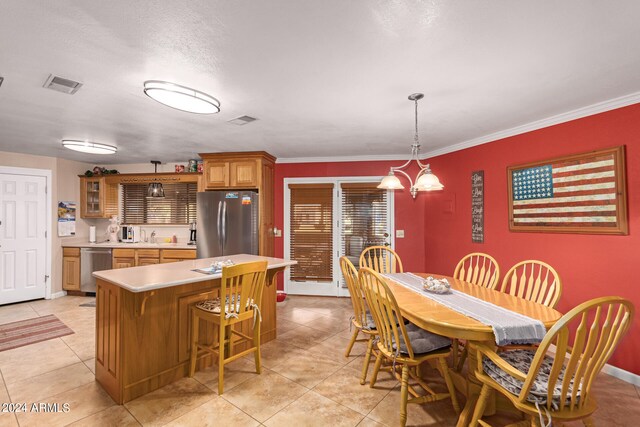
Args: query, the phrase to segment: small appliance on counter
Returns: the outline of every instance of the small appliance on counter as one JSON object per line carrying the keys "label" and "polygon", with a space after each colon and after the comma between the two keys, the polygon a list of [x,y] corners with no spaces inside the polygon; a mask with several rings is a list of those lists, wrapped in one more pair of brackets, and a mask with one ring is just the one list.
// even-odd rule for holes
{"label": "small appliance on counter", "polygon": [[125,243],[135,243],[140,242],[141,234],[141,226],[130,226],[122,225],[121,228],[121,241]]}
{"label": "small appliance on counter", "polygon": [[192,221],[190,224],[190,236],[189,240],[188,245],[196,245],[196,232],[197,234],[196,227],[196,221]]}

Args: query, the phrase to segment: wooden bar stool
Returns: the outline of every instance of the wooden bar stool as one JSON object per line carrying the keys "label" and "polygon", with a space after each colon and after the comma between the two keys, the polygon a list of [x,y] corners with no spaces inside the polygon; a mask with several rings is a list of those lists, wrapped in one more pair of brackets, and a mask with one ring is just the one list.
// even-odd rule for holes
{"label": "wooden bar stool", "polygon": [[[223,268],[222,273],[220,292],[220,298],[202,301],[191,307],[191,315],[192,319],[191,332],[190,377],[195,373],[198,350],[211,353],[218,357],[218,395],[223,394],[224,365],[253,352],[255,357],[256,373],[261,374],[260,347],[260,328],[261,322],[260,307],[265,281],[267,265],[266,261],[259,262],[245,263]],[[200,319],[218,325],[218,342],[210,346],[198,342]],[[249,319],[253,319],[253,337],[233,329],[233,326]],[[250,348],[235,354],[233,353],[234,344],[245,342],[253,344]]]}

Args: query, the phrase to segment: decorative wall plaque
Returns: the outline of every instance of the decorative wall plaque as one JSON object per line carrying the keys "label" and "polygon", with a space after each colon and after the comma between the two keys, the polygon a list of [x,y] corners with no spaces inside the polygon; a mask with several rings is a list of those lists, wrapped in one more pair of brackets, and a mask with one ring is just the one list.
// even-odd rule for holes
{"label": "decorative wall plaque", "polygon": [[471,231],[473,243],[484,243],[484,171],[472,171],[471,188],[472,197],[471,208],[472,226]]}
{"label": "decorative wall plaque", "polygon": [[628,234],[624,145],[613,148],[577,154],[543,161],[508,167],[507,171],[509,204],[509,227],[511,231],[556,232],[598,234]]}

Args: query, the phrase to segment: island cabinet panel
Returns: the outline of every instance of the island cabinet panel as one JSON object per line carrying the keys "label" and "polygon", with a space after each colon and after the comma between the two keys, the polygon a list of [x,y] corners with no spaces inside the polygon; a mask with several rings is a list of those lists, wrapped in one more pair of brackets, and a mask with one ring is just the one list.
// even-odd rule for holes
{"label": "island cabinet panel", "polygon": [[96,378],[117,403],[122,401],[122,392],[121,388],[122,374],[121,358],[122,350],[121,340],[122,324],[122,316],[121,303],[123,290],[115,285],[98,279],[96,287]]}
{"label": "island cabinet panel", "polygon": [[[198,301],[218,297],[220,288],[220,279],[206,280],[135,293],[99,278],[97,283],[96,342],[96,378],[116,402],[121,404],[143,395],[188,375],[189,366],[191,318],[190,309]],[[284,267],[268,269],[261,307],[262,324],[261,329],[261,342],[265,343],[276,338],[276,309],[275,302],[276,288],[275,277]],[[212,343],[217,341],[217,329],[212,325],[201,323],[200,341]],[[214,360],[209,353],[198,358],[198,370],[214,364]],[[250,335],[253,329],[253,319],[249,319],[238,326],[243,333]],[[234,353],[244,350],[246,346],[237,345],[233,348]]]}

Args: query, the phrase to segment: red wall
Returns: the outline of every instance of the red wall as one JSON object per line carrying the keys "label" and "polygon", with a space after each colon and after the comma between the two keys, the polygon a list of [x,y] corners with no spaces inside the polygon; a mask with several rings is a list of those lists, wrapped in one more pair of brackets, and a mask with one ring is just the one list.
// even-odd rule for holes
{"label": "red wall", "polygon": [[[396,249],[402,258],[406,271],[426,271],[451,275],[458,260],[467,253],[477,251],[489,253],[497,259],[504,274],[516,262],[526,259],[540,259],[552,265],[562,277],[564,290],[558,309],[564,312],[586,300],[607,295],[618,295],[631,299],[640,311],[640,293],[636,289],[640,280],[640,192],[640,104],[638,104],[429,159],[433,170],[445,185],[444,192],[420,193],[415,201],[406,190],[395,192],[395,229],[405,229],[405,239],[396,239]],[[542,233],[511,233],[508,228],[506,167],[512,165],[614,146],[626,144],[628,202],[630,235],[626,236],[608,236]],[[275,201],[275,226],[283,229],[283,178],[288,177],[383,176],[391,165],[396,166],[401,162],[336,162],[330,163],[276,164]],[[485,244],[471,244],[470,189],[471,171],[485,170]],[[610,361],[613,365],[640,375],[640,331],[637,317],[630,331]],[[275,252],[277,257],[283,256],[283,238],[277,238]]]}
{"label": "red wall", "polygon": [[[403,162],[374,161],[376,162],[348,162],[276,164],[275,173],[275,228],[284,229],[284,178],[303,177],[332,177],[355,176],[382,176],[387,174],[390,166],[397,166]],[[425,267],[425,248],[423,241],[425,233],[424,212],[424,198],[420,194],[415,201],[406,190],[396,191],[394,202],[395,214],[395,229],[405,230],[405,238],[396,238],[395,248],[401,255],[405,270],[412,271],[423,271]],[[282,257],[284,245],[283,238],[275,238],[275,257]],[[409,172],[413,177],[417,172],[417,168]],[[278,287],[282,290],[282,282]]]}
{"label": "red wall", "polygon": [[[489,253],[498,260],[503,274],[516,262],[526,259],[539,259],[549,263],[557,270],[563,282],[563,293],[558,308],[564,312],[584,301],[600,296],[617,295],[631,299],[640,311],[640,213],[640,104],[607,112],[441,156],[429,160],[434,171],[445,185],[445,189],[425,204],[425,239],[426,269],[433,272],[452,272],[458,260],[467,253],[477,251]],[[506,171],[507,166],[620,145],[626,145],[626,155],[629,225],[630,234],[626,236],[610,236],[544,233],[513,233],[508,230],[507,186]],[[470,183],[471,171],[485,170],[485,244],[471,244],[471,187]],[[640,375],[640,331],[637,316],[633,326],[610,361],[613,365]],[[455,213],[443,213],[443,203],[455,197]]]}

